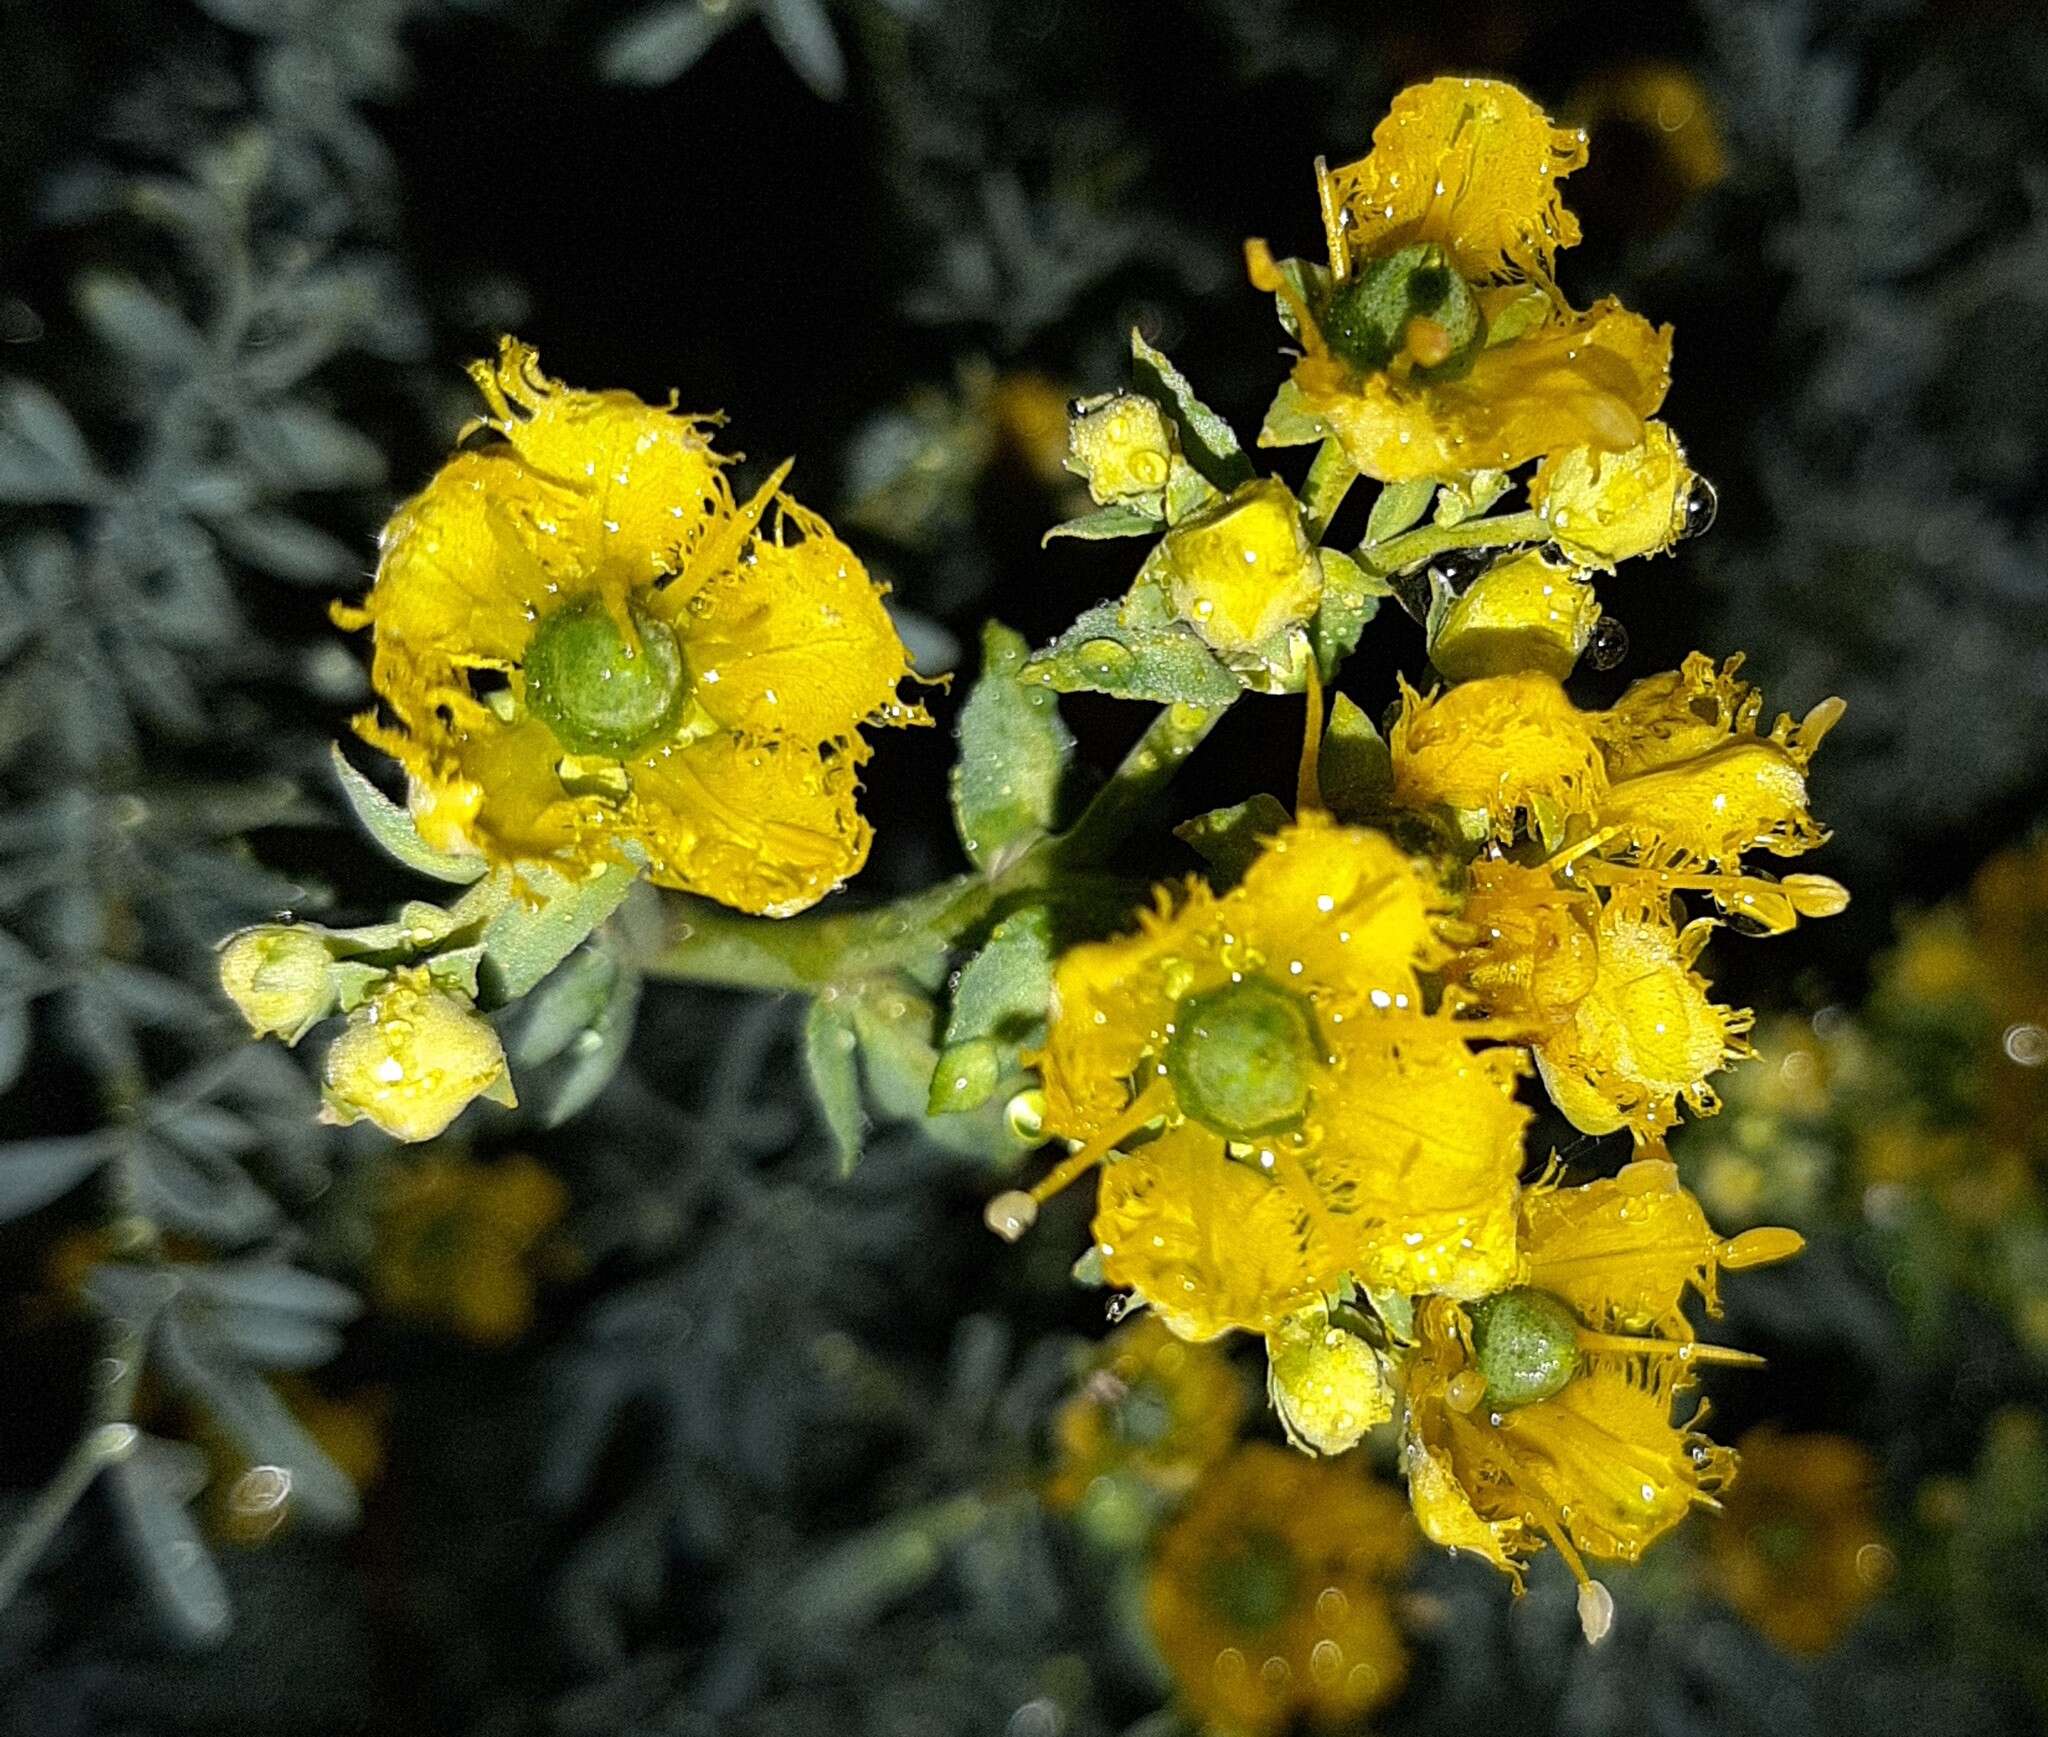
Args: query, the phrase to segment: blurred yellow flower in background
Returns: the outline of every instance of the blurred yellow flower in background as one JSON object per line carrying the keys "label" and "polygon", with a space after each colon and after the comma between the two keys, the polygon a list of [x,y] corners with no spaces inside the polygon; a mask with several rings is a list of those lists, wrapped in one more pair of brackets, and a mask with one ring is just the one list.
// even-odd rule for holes
{"label": "blurred yellow flower in background", "polygon": [[1265,1444],[1248,1444],[1208,1472],[1187,1505],[1158,1541],[1147,1581],[1146,1608],[1154,1640],[1174,1679],[1178,1699],[1213,1737],[1268,1737],[1302,1718],[1317,1726],[1346,1726],[1392,1699],[1405,1679],[1408,1659],[1389,1591],[1414,1553],[1414,1528],[1398,1495],[1348,1463],[1317,1461]]}
{"label": "blurred yellow flower in background", "polygon": [[1708,1534],[1711,1584],[1744,1618],[1779,1647],[1796,1654],[1816,1654],[1832,1648],[1891,1579],[1896,1566],[1874,1513],[1880,1471],[1872,1454],[1858,1442],[1830,1434],[1793,1435],[1759,1427],[1739,1440],[1742,1476],[1724,1499],[1722,1516]]}
{"label": "blurred yellow flower in background", "polygon": [[923,721],[896,696],[909,662],[875,584],[826,524],[779,492],[786,465],[746,502],[735,499],[701,418],[646,404],[627,392],[579,392],[543,375],[533,349],[507,338],[496,364],[473,365],[495,442],[459,452],[385,528],[377,579],[361,609],[336,608],[339,623],[374,631],[373,682],[390,719],[367,713],[357,730],[407,768],[416,822],[435,847],[575,869],[639,861],[652,880],[764,914],[785,915],[813,904],[863,864],[870,834],[855,805],[864,724]]}
{"label": "blurred yellow flower in background", "polygon": [[369,1277],[379,1307],[394,1315],[441,1328],[486,1347],[508,1344],[525,1332],[532,1320],[542,1244],[568,1208],[568,1192],[558,1178],[530,1157],[515,1155],[484,1164],[443,1149],[392,1159],[381,1175]]}

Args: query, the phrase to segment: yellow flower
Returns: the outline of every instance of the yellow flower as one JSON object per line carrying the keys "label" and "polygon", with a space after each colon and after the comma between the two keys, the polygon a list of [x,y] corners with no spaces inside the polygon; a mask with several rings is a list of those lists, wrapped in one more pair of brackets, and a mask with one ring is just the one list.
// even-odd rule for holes
{"label": "yellow flower", "polygon": [[536,1281],[532,1266],[536,1247],[561,1218],[568,1204],[567,1191],[554,1175],[524,1155],[480,1165],[452,1153],[433,1151],[392,1163],[383,1175],[370,1277],[379,1305],[392,1314],[434,1324],[482,1345],[503,1345],[519,1337],[531,1322]]}
{"label": "yellow flower", "polygon": [[1226,653],[1253,650],[1286,628],[1305,622],[1322,600],[1323,577],[1318,555],[1305,533],[1296,501],[1284,483],[1270,477],[1243,485],[1224,500],[1168,532],[1163,547],[1175,609],[1211,647]]}
{"label": "yellow flower", "polygon": [[1537,831],[1551,832],[1563,818],[1592,810],[1605,793],[1606,769],[1586,715],[1575,709],[1555,678],[1534,670],[1465,682],[1425,698],[1402,683],[1402,709],[1387,739],[1393,762],[1395,802],[1407,807],[1441,806],[1483,816],[1493,836],[1511,838],[1518,820],[1528,819]]}
{"label": "yellow flower", "polygon": [[1527,1284],[1463,1307],[1443,1298],[1424,1299],[1416,1314],[1419,1348],[1407,1374],[1404,1459],[1412,1502],[1425,1535],[1446,1546],[1473,1550],[1519,1581],[1525,1559],[1545,1540],[1558,1549],[1581,1584],[1580,1615],[1589,1638],[1598,1640],[1611,1621],[1612,1601],[1586,1571],[1584,1557],[1630,1562],[1732,1476],[1734,1455],[1673,1419],[1673,1405],[1704,1361],[1750,1362],[1743,1354],[1697,1343],[1678,1306],[1685,1288],[1699,1289],[1712,1309],[1715,1270],[1764,1264],[1797,1253],[1801,1240],[1790,1231],[1755,1231],[1727,1243],[1713,1237],[1667,1160],[1633,1163],[1612,1181],[1569,1190],[1538,1186],[1524,1195],[1522,1218]]}
{"label": "yellow flower", "polygon": [[1413,1529],[1396,1494],[1347,1466],[1314,1461],[1272,1446],[1251,1443],[1207,1473],[1188,1505],[1159,1541],[1146,1586],[1146,1611],[1158,1651],[1172,1673],[1180,1702],[1216,1737],[1270,1737],[1303,1719],[1318,1725],[1349,1725],[1391,1699],[1406,1679],[1407,1655],[1388,1590],[1413,1555]]}
{"label": "yellow flower", "polygon": [[1305,351],[1291,382],[1304,409],[1337,437],[1362,473],[1388,482],[1451,478],[1479,468],[1509,468],[1574,445],[1621,452],[1637,445],[1668,384],[1670,336],[1608,298],[1582,313],[1565,305],[1550,277],[1555,251],[1578,241],[1578,226],[1562,205],[1559,182],[1586,159],[1583,133],[1554,127],[1530,99],[1497,81],[1445,78],[1403,91],[1377,130],[1369,157],[1323,176],[1321,191],[1332,279],[1318,306],[1307,306],[1260,241],[1246,247],[1253,282],[1286,298]]}
{"label": "yellow flower", "polygon": [[869,575],[823,521],[780,494],[781,470],[746,504],[734,498],[701,419],[618,392],[578,392],[542,375],[533,350],[507,338],[496,365],[473,365],[495,443],[458,453],[385,529],[377,580],[361,609],[336,609],[339,623],[375,632],[374,683],[392,722],[367,714],[357,730],[406,766],[415,818],[428,842],[506,862],[541,861],[569,869],[638,860],[655,881],[773,916],[804,909],[863,863],[870,835],[855,806],[864,723],[922,721],[895,697],[908,660]]}
{"label": "yellow flower", "polygon": [[1061,1406],[1052,1424],[1055,1468],[1043,1491],[1048,1505],[1061,1511],[1076,1507],[1106,1480],[1134,1478],[1147,1487],[1178,1497],[1191,1488],[1203,1469],[1227,1453],[1235,1441],[1245,1406],[1243,1385],[1226,1357],[1178,1338],[1149,1315],[1122,1327],[1101,1345],[1081,1389]]}
{"label": "yellow flower", "polygon": [[1391,1417],[1394,1400],[1374,1351],[1362,1338],[1332,1323],[1327,1309],[1318,1302],[1283,1323],[1266,1337],[1269,1365],[1268,1394],[1292,1444],[1310,1454],[1340,1455],[1356,1445],[1367,1430]]}
{"label": "yellow flower", "polygon": [[498,1035],[466,999],[434,984],[425,966],[397,970],[366,1004],[357,1010],[329,1049],[325,1060],[322,1120],[344,1126],[365,1118],[398,1141],[419,1142],[440,1134],[479,1096],[508,1107],[517,1104]]}
{"label": "yellow flower", "polygon": [[1512,556],[1485,571],[1450,605],[1431,639],[1429,654],[1434,667],[1453,682],[1534,671],[1560,681],[1569,675],[1591,638],[1602,612],[1592,587],[1581,574],[1533,550]]}
{"label": "yellow flower", "polygon": [[1048,1040],[1041,1057],[1048,1131],[1084,1144],[1033,1193],[1040,1200],[1107,1155],[1094,1227],[1106,1278],[1134,1290],[1179,1334],[1199,1341],[1239,1327],[1264,1333],[1351,1275],[1368,1288],[1478,1296],[1504,1282],[1513,1265],[1513,1212],[1526,1112],[1512,1097],[1524,1061],[1513,1049],[1476,1050],[1453,1018],[1423,1013],[1420,973],[1445,957],[1432,921],[1445,900],[1430,871],[1380,835],[1311,814],[1273,837],[1238,886],[1219,898],[1198,884],[1144,917],[1136,934],[1071,949],[1057,967]]}
{"label": "yellow flower", "polygon": [[1880,1471],[1870,1451],[1852,1440],[1832,1435],[1784,1435],[1766,1428],[1749,1431],[1738,1444],[1743,1472],[1711,1534],[1711,1578],[1717,1590],[1749,1622],[1782,1650],[1815,1655],[1833,1648],[1890,1578],[1895,1560],[1883,1542],[1872,1502]]}
{"label": "yellow flower", "polygon": [[1623,887],[1601,909],[1596,934],[1598,968],[1593,984],[1572,1010],[1571,1019],[1535,1048],[1537,1066],[1552,1100],[1578,1129],[1599,1135],[1627,1126],[1639,1141],[1654,1137],[1676,1123],[1681,1100],[1700,1115],[1712,1114],[1719,1104],[1707,1077],[1750,1052],[1741,1039],[1753,1020],[1749,1013],[1712,1003],[1708,983],[1692,966],[1712,932],[1711,921],[1695,921],[1680,930],[1671,918],[1668,899]]}
{"label": "yellow flower", "polygon": [[277,1035],[294,1044],[333,1010],[336,1002],[331,953],[315,932],[287,925],[265,925],[236,932],[222,943],[218,970],[221,985],[256,1037]]}
{"label": "yellow flower", "polygon": [[1691,528],[1697,500],[1708,511],[1712,497],[1686,463],[1683,450],[1666,424],[1646,422],[1641,443],[1618,453],[1584,445],[1552,453],[1536,468],[1528,487],[1529,504],[1548,525],[1557,547],[1578,566],[1612,572],[1621,561],[1668,551]]}

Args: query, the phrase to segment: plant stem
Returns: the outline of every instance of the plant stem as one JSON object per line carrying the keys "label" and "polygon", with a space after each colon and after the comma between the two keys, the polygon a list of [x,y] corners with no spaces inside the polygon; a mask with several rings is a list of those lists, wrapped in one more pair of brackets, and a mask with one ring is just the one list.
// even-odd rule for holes
{"label": "plant stem", "polygon": [[1228,710],[1176,704],[1164,707],[1069,832],[1041,839],[991,876],[963,874],[880,907],[771,921],[739,914],[700,899],[666,899],[661,937],[640,965],[649,976],[758,989],[809,989],[925,963],[937,967],[950,946],[1005,908],[1029,900],[1075,903],[1095,900],[1114,888],[1113,878],[1094,871],[1110,848],[1145,816],[1178,768]]}
{"label": "plant stem", "polygon": [[1430,525],[1396,536],[1380,544],[1360,544],[1355,557],[1369,571],[1382,577],[1414,566],[1453,549],[1496,547],[1545,541],[1551,536],[1549,523],[1532,510],[1490,518],[1479,518],[1448,526]]}

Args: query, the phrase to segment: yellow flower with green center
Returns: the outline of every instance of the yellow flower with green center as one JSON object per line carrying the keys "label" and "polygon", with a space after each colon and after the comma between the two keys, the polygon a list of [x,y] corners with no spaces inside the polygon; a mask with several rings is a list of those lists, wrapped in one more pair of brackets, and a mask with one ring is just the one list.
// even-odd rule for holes
{"label": "yellow flower with green center", "polygon": [[394,1315],[440,1326],[482,1345],[502,1345],[519,1337],[531,1323],[537,1284],[535,1252],[567,1210],[569,1193],[558,1178],[531,1158],[519,1154],[480,1164],[449,1150],[435,1149],[390,1164],[381,1178],[370,1280],[380,1307]]}
{"label": "yellow flower with green center", "polygon": [[1513,1218],[1526,1112],[1512,1096],[1525,1063],[1517,1050],[1474,1048],[1475,1034],[1445,1013],[1426,1012],[1422,973],[1447,956],[1433,925],[1446,900],[1431,871],[1380,834],[1309,814],[1271,839],[1239,885],[1220,897],[1198,884],[1144,916],[1137,933],[1071,949],[1058,964],[1043,1070],[1046,1130],[1081,1145],[1034,1193],[1039,1200],[1106,1157],[1094,1227],[1106,1278],[1140,1295],[1179,1335],[1200,1341],[1237,1328],[1266,1333],[1350,1276],[1370,1288],[1477,1296],[1506,1283],[1514,1267]]}
{"label": "yellow flower with green center", "polygon": [[1053,1421],[1054,1470],[1043,1491],[1049,1506],[1064,1510],[1080,1507],[1107,1484],[1131,1479],[1148,1489],[1174,1496],[1186,1494],[1204,1469],[1232,1447],[1246,1406],[1243,1384],[1228,1359],[1219,1352],[1180,1340],[1154,1317],[1145,1316],[1117,1330],[1098,1349],[1080,1389],[1061,1406]]}
{"label": "yellow flower with green center", "polygon": [[1393,1698],[1405,1679],[1408,1653],[1395,1618],[1391,1590],[1414,1553],[1414,1529],[1397,1494],[1345,1462],[1319,1462],[1266,1444],[1248,1444],[1206,1474],[1184,1510],[1160,1537],[1146,1581],[1145,1608],[1155,1644],[1174,1678],[1178,1700],[1212,1732],[1233,1737],[1264,1737],[1290,1729],[1296,1720],[1347,1726]]}
{"label": "yellow flower with green center", "polygon": [[1370,155],[1319,178],[1329,258],[1328,279],[1289,279],[1260,241],[1246,247],[1253,282],[1284,299],[1304,351],[1290,382],[1300,408],[1336,437],[1361,473],[1384,481],[1447,480],[1478,469],[1505,469],[1575,446],[1620,453],[1637,446],[1668,385],[1670,337],[1608,297],[1582,313],[1566,305],[1552,278],[1555,253],[1579,240],[1578,226],[1562,203],[1560,181],[1586,161],[1584,134],[1554,126],[1535,104],[1507,84],[1445,77],[1401,92],[1376,131]]}
{"label": "yellow flower with green center", "polygon": [[1407,1374],[1404,1460],[1413,1505],[1425,1535],[1443,1546],[1473,1550],[1519,1581],[1527,1556],[1548,1540],[1581,1582],[1580,1615],[1590,1639],[1599,1639],[1612,1619],[1611,1599],[1586,1570],[1585,1558],[1630,1561],[1733,1476],[1734,1455],[1673,1418],[1674,1404],[1704,1362],[1753,1362],[1746,1354],[1696,1342],[1680,1305],[1689,1287],[1715,1309],[1715,1275],[1790,1257],[1803,1245],[1792,1231],[1759,1228],[1727,1242],[1714,1236],[1668,1159],[1635,1161],[1613,1179],[1570,1190],[1539,1185],[1523,1195],[1524,1284],[1462,1308],[1446,1298],[1425,1299],[1416,1314],[1420,1346]]}
{"label": "yellow flower with green center", "polygon": [[1746,1620],[1784,1651],[1806,1656],[1832,1649],[1889,1581],[1897,1562],[1884,1542],[1874,1507],[1880,1468],[1869,1450],[1855,1441],[1833,1435],[1788,1435],[1763,1427],[1746,1434],[1738,1445],[1743,1472],[1711,1534],[1710,1583]]}
{"label": "yellow flower with green center", "polygon": [[760,913],[783,916],[813,904],[863,864],[871,835],[856,806],[863,724],[923,721],[896,697],[909,663],[874,582],[827,525],[779,492],[786,467],[744,503],[734,497],[703,419],[647,404],[627,392],[579,392],[543,375],[531,348],[505,339],[498,362],[471,368],[491,412],[477,424],[498,438],[458,453],[385,529],[376,581],[360,609],[336,609],[338,622],[374,632],[373,680],[385,712],[358,720],[358,732],[405,765],[415,818],[429,843],[503,863],[540,862],[571,870],[622,861],[643,863],[650,879]]}

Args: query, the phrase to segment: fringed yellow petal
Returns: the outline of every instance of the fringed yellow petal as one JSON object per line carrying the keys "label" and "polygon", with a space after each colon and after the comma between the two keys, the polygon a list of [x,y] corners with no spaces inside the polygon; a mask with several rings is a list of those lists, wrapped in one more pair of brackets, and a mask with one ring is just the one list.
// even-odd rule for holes
{"label": "fringed yellow petal", "polygon": [[1639,1141],[1655,1137],[1676,1123],[1681,1100],[1703,1116],[1719,1106],[1708,1076],[1748,1052],[1740,1040],[1751,1016],[1711,1002],[1706,981],[1690,965],[1705,932],[1700,924],[1681,935],[1670,919],[1667,904],[1618,893],[1602,911],[1598,933],[1599,971],[1594,987],[1575,1006],[1571,1020],[1536,1048],[1537,1065],[1555,1105],[1582,1131],[1599,1135],[1627,1126]]}
{"label": "fringed yellow petal", "polygon": [[1531,672],[1469,681],[1425,699],[1402,684],[1402,711],[1390,734],[1397,803],[1413,808],[1435,805],[1484,814],[1494,835],[1503,839],[1512,836],[1517,820],[1526,816],[1538,823],[1592,811],[1605,793],[1606,772],[1588,725],[1553,677]]}
{"label": "fringed yellow petal", "polygon": [[1434,242],[1444,247],[1459,272],[1468,279],[1548,278],[1556,250],[1576,244],[1580,227],[1562,202],[1561,181],[1587,161],[1584,131],[1554,126],[1537,105],[1510,85],[1490,80],[1443,78],[1403,90],[1375,131],[1371,155],[1330,173],[1330,193],[1342,213],[1347,245],[1354,257],[1380,257],[1412,242]]}
{"label": "fringed yellow petal", "polygon": [[1598,1357],[1554,1398],[1505,1413],[1497,1431],[1515,1462],[1517,1480],[1533,1485],[1555,1510],[1576,1546],[1590,1556],[1631,1562],[1732,1475],[1733,1453],[1672,1422],[1674,1380],[1672,1360],[1659,1358],[1640,1363]]}
{"label": "fringed yellow petal", "polygon": [[1229,1158],[1221,1138],[1189,1122],[1104,1167],[1093,1230],[1107,1281],[1135,1291],[1178,1336],[1204,1342],[1235,1328],[1265,1333],[1316,1297],[1337,1287],[1344,1268],[1319,1199],[1297,1174],[1268,1172],[1255,1161]]}

